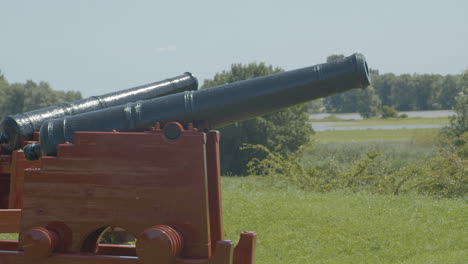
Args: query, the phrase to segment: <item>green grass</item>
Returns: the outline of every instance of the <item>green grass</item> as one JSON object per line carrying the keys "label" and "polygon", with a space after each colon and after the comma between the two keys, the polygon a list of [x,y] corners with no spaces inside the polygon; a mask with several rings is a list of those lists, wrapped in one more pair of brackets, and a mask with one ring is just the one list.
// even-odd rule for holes
{"label": "green grass", "polygon": [[434,144],[434,139],[440,130],[435,128],[433,129],[410,129],[388,130],[359,130],[337,131],[329,131],[317,132],[313,137],[314,140],[320,143],[343,142],[351,143],[354,142],[393,142],[397,141],[402,142],[415,142],[419,144]]}
{"label": "green grass", "polygon": [[405,118],[372,118],[360,120],[348,120],[339,118],[335,116],[331,116],[323,119],[310,119],[311,122],[345,122],[348,124],[340,124],[334,125],[335,127],[346,126],[370,126],[393,125],[411,125],[440,124],[449,124],[449,117],[443,117],[423,118],[419,117]]}
{"label": "green grass", "polygon": [[304,263],[465,263],[468,258],[468,207],[466,201],[438,199],[420,196],[406,196],[355,194],[343,192],[317,193],[271,187],[261,179],[252,177],[239,178],[223,177],[223,200],[226,234],[227,238],[237,240],[240,232],[247,230],[253,230],[258,232],[257,251],[257,264]]}
{"label": "green grass", "polygon": [[[258,235],[257,246],[257,264],[267,264],[348,263],[464,263],[468,257],[468,229],[467,225],[468,209],[466,201],[459,200],[436,199],[420,196],[402,196],[355,194],[343,192],[317,193],[301,191],[293,188],[281,189],[269,186],[267,182],[255,177],[223,177],[223,201],[226,238],[237,241],[241,231],[256,231]],[[16,234],[1,234],[0,239],[16,239]]]}
{"label": "green grass", "polygon": [[395,162],[399,165],[406,163],[415,161],[422,158],[428,158],[434,155],[438,150],[435,144],[439,129],[402,129],[400,130],[360,130],[338,131],[329,131],[319,132],[314,135],[313,139],[316,143],[304,152],[304,156],[303,160],[305,164],[316,164],[322,161],[329,162],[328,156],[340,162],[353,162],[365,153],[378,151],[388,162]]}
{"label": "green grass", "polygon": [[0,233],[0,239],[14,240],[18,239],[18,234],[14,233]]}
{"label": "green grass", "polygon": [[449,124],[449,118],[445,117],[441,117],[439,118],[389,118],[385,119],[379,118],[375,118],[360,120],[355,120],[351,121],[347,124],[341,124],[333,125],[333,127],[344,127],[344,126],[348,127],[371,126],[397,125],[430,125]]}

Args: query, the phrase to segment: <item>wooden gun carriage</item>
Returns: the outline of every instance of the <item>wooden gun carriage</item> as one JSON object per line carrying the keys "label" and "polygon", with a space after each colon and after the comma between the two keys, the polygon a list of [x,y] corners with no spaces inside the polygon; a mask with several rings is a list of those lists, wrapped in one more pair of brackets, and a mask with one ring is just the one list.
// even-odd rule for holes
{"label": "wooden gun carriage", "polygon": [[[41,120],[41,129],[33,131],[33,137],[16,144],[9,143],[11,154],[2,156],[0,161],[2,173],[10,176],[9,208],[0,210],[0,233],[19,233],[19,240],[0,240],[0,263],[99,264],[167,263],[188,264],[253,264],[255,260],[255,232],[242,232],[237,245],[224,238],[221,197],[219,143],[220,133],[212,129],[299,103],[356,88],[364,88],[371,83],[363,55],[355,54],[342,60],[202,90],[180,92],[102,109]],[[122,227],[137,238],[135,246],[99,244],[100,238],[110,225]]]}

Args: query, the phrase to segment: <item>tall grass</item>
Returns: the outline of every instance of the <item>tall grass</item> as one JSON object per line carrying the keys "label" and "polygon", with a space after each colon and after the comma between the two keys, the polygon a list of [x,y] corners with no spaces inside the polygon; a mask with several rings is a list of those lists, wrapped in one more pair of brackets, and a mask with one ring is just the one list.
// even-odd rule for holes
{"label": "tall grass", "polygon": [[[306,146],[294,155],[283,156],[275,151],[271,151],[261,146],[248,146],[246,147],[267,153],[264,160],[252,160],[249,164],[249,172],[254,175],[260,175],[271,180],[272,184],[279,185],[294,185],[304,189],[321,192],[327,192],[339,190],[349,190],[355,192],[364,192],[386,194],[416,193],[444,197],[466,197],[468,193],[468,179],[466,170],[467,160],[451,151],[435,144],[437,134],[421,130],[404,131],[402,136],[400,131],[392,131],[394,135],[388,140],[384,137],[377,141],[375,136],[380,133],[387,135],[388,131],[359,131],[354,140],[349,142],[343,141],[342,133],[328,132],[321,132],[335,135],[335,137],[328,136],[327,140]],[[347,137],[354,135],[350,132]]]}

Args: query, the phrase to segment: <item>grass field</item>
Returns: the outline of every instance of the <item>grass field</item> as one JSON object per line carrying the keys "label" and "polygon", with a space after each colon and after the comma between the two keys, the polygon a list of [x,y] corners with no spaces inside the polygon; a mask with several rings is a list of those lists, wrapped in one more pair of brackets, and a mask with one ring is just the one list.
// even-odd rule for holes
{"label": "grass field", "polygon": [[236,178],[223,177],[224,197],[223,202],[226,233],[227,238],[237,240],[239,232],[253,230],[258,232],[257,263],[261,264],[306,263],[465,263],[468,258],[468,207],[465,200],[441,200],[420,196],[392,196],[386,195],[352,194],[344,192],[320,193],[300,191],[293,188],[281,189],[270,187],[259,179],[254,177]]}
{"label": "grass field", "polygon": [[412,163],[431,158],[439,151],[435,143],[439,129],[401,129],[399,130],[362,130],[330,131],[318,132],[311,138],[316,142],[304,152],[303,162],[306,167],[318,167],[329,166],[330,162],[334,162],[341,167],[347,166],[354,162],[366,153],[375,152],[380,153],[380,158],[391,164],[394,169],[401,168]]}
{"label": "grass field", "polygon": [[338,118],[318,119],[312,119],[311,122],[335,122],[333,121],[342,122],[347,122],[344,124],[332,125],[336,127],[345,126],[370,126],[393,125],[428,125],[445,124],[449,124],[449,118],[445,117],[431,118],[419,118],[413,117],[415,118],[385,118],[387,119],[379,118],[372,118],[361,120],[343,120]]}
{"label": "grass field", "polygon": [[365,126],[398,125],[430,125],[449,124],[449,119],[445,117],[439,118],[387,118],[389,119],[375,118],[367,119],[356,121],[352,121],[347,124],[342,124],[334,125],[334,127],[347,126],[351,127],[356,126],[356,127],[361,126]]}
{"label": "grass field", "polygon": [[440,130],[435,128],[433,129],[410,129],[388,130],[357,130],[335,131],[329,131],[317,132],[313,137],[314,140],[319,143],[326,143],[341,142],[350,143],[357,142],[361,143],[366,142],[395,142],[397,141],[406,143],[411,142],[422,145],[433,145],[436,136]]}
{"label": "grass field", "polygon": [[[299,190],[297,187],[273,184],[270,180],[256,177],[224,178],[224,203],[227,233],[230,238],[235,238],[240,231],[247,229],[259,231],[258,254],[258,263],[465,263],[468,258],[468,207],[466,195],[458,199],[444,199],[420,195],[410,191],[406,194],[394,195],[374,194],[364,191],[352,192],[345,189],[323,193]],[[385,166],[382,171],[388,173],[403,171],[438,156],[440,149],[436,145],[439,129],[403,129],[401,130],[359,130],[318,132],[312,138],[316,142],[306,149],[302,162],[305,167],[314,167],[320,170],[332,166],[338,167],[337,171],[347,172],[365,153],[376,152],[380,153],[379,158]],[[395,120],[386,120],[376,125],[388,125]]]}
{"label": "grass field", "polygon": [[14,233],[0,233],[0,239],[9,239],[14,240],[18,239],[18,234]]}
{"label": "grass field", "polygon": [[[241,231],[254,231],[258,232],[257,251],[257,264],[350,263],[464,263],[468,257],[467,202],[460,200],[440,200],[419,196],[393,196],[358,194],[352,194],[344,192],[316,193],[301,191],[293,188],[279,189],[255,177],[223,177],[223,203],[226,238],[237,241]],[[15,235],[0,235],[2,239],[15,239]]]}

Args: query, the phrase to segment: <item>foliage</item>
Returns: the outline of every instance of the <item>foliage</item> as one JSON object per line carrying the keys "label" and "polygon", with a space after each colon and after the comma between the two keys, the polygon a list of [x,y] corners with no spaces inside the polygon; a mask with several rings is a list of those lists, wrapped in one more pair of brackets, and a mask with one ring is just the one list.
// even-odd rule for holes
{"label": "foliage", "polygon": [[363,90],[363,89],[352,90],[339,94],[324,98],[323,101],[326,109],[330,112],[342,112],[346,113],[353,112],[357,112],[364,118],[368,118],[376,116],[380,113],[381,102],[375,92],[375,90],[372,86]]}
{"label": "foliage", "polygon": [[397,75],[389,73],[380,75],[372,75],[372,82],[383,105],[391,106],[400,111],[427,110],[451,109],[454,104],[454,98],[462,90],[461,75],[420,74],[407,74]]}
{"label": "foliage", "polygon": [[442,143],[450,144],[455,148],[458,153],[464,157],[468,157],[468,71],[465,71],[464,75],[462,79],[463,83],[463,90],[456,96],[455,101],[454,109],[455,115],[450,117],[450,126],[446,128],[441,131],[441,138]]}
{"label": "foliage", "polygon": [[[279,146],[278,151],[286,155],[295,151],[302,145],[309,141],[310,135],[313,131],[309,123],[308,117],[307,104],[302,104],[252,119],[232,124],[220,129],[222,135],[222,139],[220,143],[221,161],[223,174],[243,175],[246,171],[246,165],[250,159],[255,157],[259,158],[263,154],[241,149],[242,144],[260,144],[270,148]],[[202,88],[207,88],[215,86],[234,82],[271,74],[283,71],[282,69],[268,66],[263,63],[251,63],[246,65],[240,64],[232,64],[230,70],[216,74],[212,80],[205,80]]]}
{"label": "foliage", "polygon": [[[425,110],[451,109],[455,103],[455,97],[462,89],[464,75],[451,75],[429,74],[408,74],[396,75],[392,73],[380,74],[378,70],[371,70],[372,85],[378,98],[382,105],[390,106],[400,111]],[[323,100],[325,108],[330,112],[359,112],[359,104],[357,100],[369,100],[373,97],[366,97],[362,98],[358,96],[358,91],[353,90],[345,93],[328,97]],[[332,55],[327,58],[327,63],[344,57],[344,55]]]}
{"label": "foliage", "polygon": [[53,90],[46,81],[37,83],[30,80],[23,84],[21,83],[16,83],[10,84],[0,72],[0,117],[3,117],[7,115],[25,112],[49,106],[63,103],[76,100],[81,99],[81,95],[79,92],[71,91],[66,92]]}
{"label": "foliage", "polygon": [[364,90],[358,90],[353,92],[356,93],[356,97],[357,97],[355,102],[357,106],[357,112],[364,118],[369,118],[377,116],[380,113],[381,103],[380,99],[377,96],[373,87],[369,87]]}
{"label": "foliage", "polygon": [[423,139],[422,134],[413,141],[405,141],[371,142],[343,142],[315,144],[291,155],[286,156],[261,146],[249,145],[245,147],[266,153],[266,157],[262,159],[253,159],[248,165],[250,174],[260,176],[269,180],[274,186],[295,186],[301,189],[319,192],[327,192],[341,190],[346,190],[354,192],[364,192],[383,194],[391,194],[416,193],[448,198],[459,197],[465,197],[468,193],[468,181],[466,173],[467,160],[457,153],[447,149],[436,149],[433,145],[435,133],[429,139]]}
{"label": "foliage", "polygon": [[324,109],[324,105],[323,104],[322,99],[318,99],[311,101],[307,103],[307,108],[309,113],[313,114],[314,113],[320,113]]}
{"label": "foliage", "polygon": [[383,106],[382,108],[381,115],[382,113],[382,118],[394,118],[398,116],[398,112],[390,106]]}
{"label": "foliage", "polygon": [[327,64],[328,63],[338,60],[345,58],[346,57],[342,54],[334,54],[329,56],[328,56],[326,60]]}
{"label": "foliage", "polygon": [[[369,87],[364,90],[359,89],[357,90],[352,90],[325,98],[323,99],[323,103],[327,111],[332,112],[357,112],[364,118],[368,118],[372,117],[377,116],[380,110],[381,102],[375,92],[374,87]],[[329,62],[335,61],[344,58],[345,56],[341,54],[336,55],[331,55],[327,57],[326,61]]]}
{"label": "foliage", "polygon": [[450,122],[450,127],[449,129],[454,136],[459,137],[464,133],[468,131],[468,85],[467,88],[463,91],[459,93],[455,99],[455,103],[454,107],[455,115],[451,117]]}

